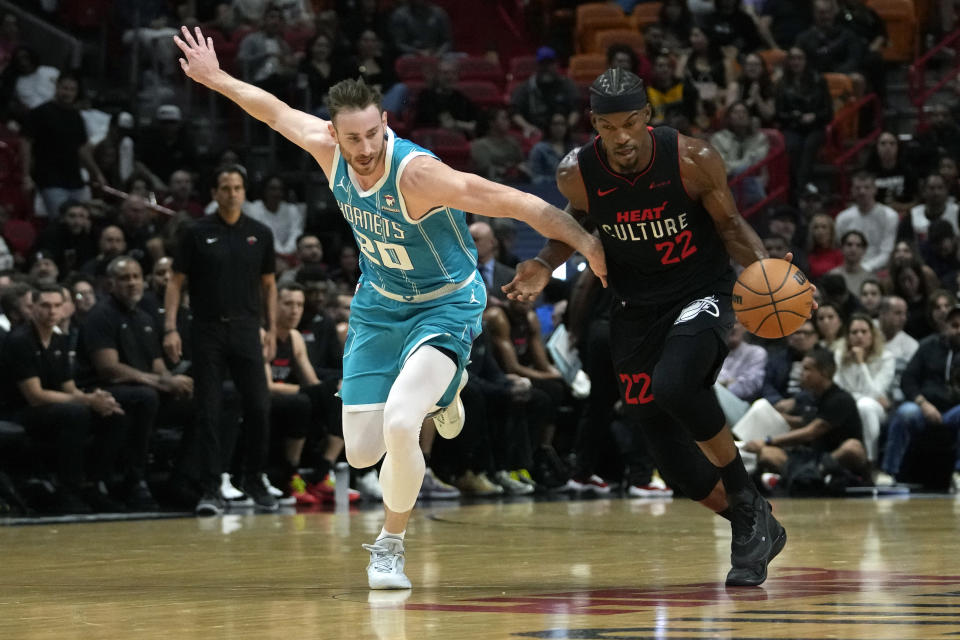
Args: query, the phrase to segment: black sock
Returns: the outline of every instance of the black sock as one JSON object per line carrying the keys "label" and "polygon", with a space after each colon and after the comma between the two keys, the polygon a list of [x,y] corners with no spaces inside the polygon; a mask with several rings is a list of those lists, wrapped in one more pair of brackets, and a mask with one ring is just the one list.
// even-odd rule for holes
{"label": "black sock", "polygon": [[321,482],[325,479],[331,468],[332,464],[325,458],[320,457],[315,469],[315,482]]}
{"label": "black sock", "polygon": [[750,480],[743,463],[739,450],[738,451],[736,457],[724,467],[719,468],[719,473],[724,485],[725,490],[728,496],[735,495],[750,487]]}

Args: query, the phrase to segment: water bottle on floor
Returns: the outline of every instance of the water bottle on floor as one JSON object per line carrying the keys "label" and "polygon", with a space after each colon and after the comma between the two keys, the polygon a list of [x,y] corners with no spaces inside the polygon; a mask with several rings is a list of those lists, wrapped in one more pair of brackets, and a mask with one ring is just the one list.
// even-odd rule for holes
{"label": "water bottle on floor", "polygon": [[349,483],[350,479],[349,464],[345,462],[339,462],[334,465],[335,481],[334,501],[337,508],[344,508],[349,506]]}

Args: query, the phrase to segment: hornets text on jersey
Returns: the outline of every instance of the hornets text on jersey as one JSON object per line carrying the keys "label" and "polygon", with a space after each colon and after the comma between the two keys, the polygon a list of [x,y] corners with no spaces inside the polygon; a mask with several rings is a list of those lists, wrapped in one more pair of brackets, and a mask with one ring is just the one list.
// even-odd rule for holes
{"label": "hornets text on jersey", "polygon": [[336,147],[330,179],[331,188],[342,214],[351,227],[360,250],[361,276],[380,293],[395,300],[411,302],[438,297],[452,291],[469,282],[476,272],[477,254],[462,211],[439,205],[419,220],[411,220],[399,187],[402,174],[409,161],[421,155],[436,159],[433,153],[407,140],[398,137],[388,128],[386,134],[385,174],[370,189],[364,190],[358,184],[351,169]]}

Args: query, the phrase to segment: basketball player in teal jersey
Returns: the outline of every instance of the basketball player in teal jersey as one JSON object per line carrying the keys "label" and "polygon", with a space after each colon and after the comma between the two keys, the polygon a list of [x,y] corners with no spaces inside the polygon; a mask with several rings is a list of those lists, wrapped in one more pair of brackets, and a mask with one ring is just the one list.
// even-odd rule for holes
{"label": "basketball player in teal jersey", "polygon": [[447,167],[428,151],[395,136],[388,126],[378,92],[359,81],[347,80],[332,87],[327,98],[331,122],[293,109],[267,92],[236,79],[220,69],[210,38],[182,27],[182,37],[173,37],[184,56],[180,63],[188,77],[221,94],[313,155],[325,174],[342,213],[350,225],[361,252],[362,275],[351,308],[351,318],[344,351],[343,428],[348,462],[357,469],[372,466],[384,457],[381,474],[386,516],[383,530],[373,545],[363,545],[372,555],[367,570],[370,589],[404,589],[412,586],[404,571],[404,534],[426,470],[419,444],[420,423],[433,411],[438,433],[448,438],[458,434],[465,419],[459,397],[473,338],[482,331],[481,319],[486,300],[484,283],[476,269],[477,253],[464,220],[464,211],[494,217],[514,216],[549,238],[556,239],[581,252],[605,285],[606,269],[601,241],[585,231],[570,215],[529,194]]}

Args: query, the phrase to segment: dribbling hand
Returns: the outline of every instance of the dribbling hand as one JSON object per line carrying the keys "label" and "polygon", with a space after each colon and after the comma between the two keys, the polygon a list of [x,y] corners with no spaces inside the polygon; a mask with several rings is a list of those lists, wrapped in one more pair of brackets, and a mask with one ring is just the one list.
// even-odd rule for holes
{"label": "dribbling hand", "polygon": [[[811,280],[809,283],[812,291],[813,299],[813,303],[811,309],[811,314],[806,317],[809,319],[812,317],[812,312],[818,308],[818,304],[816,299],[817,295],[817,289]],[[792,263],[794,256],[792,252],[787,252],[784,257],[785,261]]]}
{"label": "dribbling hand", "polygon": [[199,27],[195,27],[193,34],[186,26],[182,26],[181,31],[183,35],[183,40],[178,36],[173,37],[174,42],[183,53],[185,57],[179,59],[181,67],[187,76],[204,86],[211,87],[214,78],[220,71],[220,66],[213,45],[213,40],[209,37],[204,37]]}

